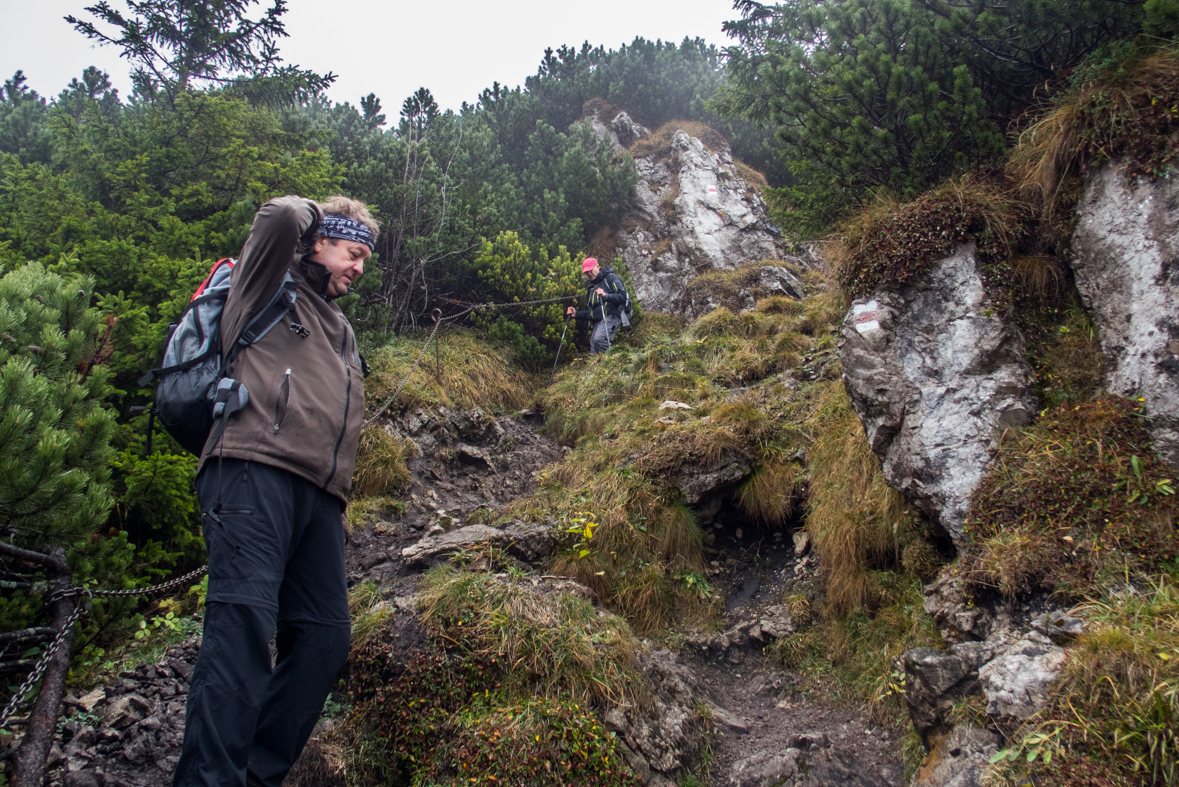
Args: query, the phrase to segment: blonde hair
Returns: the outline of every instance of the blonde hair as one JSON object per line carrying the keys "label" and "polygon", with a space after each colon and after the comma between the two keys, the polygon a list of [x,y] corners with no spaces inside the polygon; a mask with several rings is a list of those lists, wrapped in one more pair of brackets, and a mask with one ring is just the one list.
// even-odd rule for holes
{"label": "blonde hair", "polygon": [[319,206],[324,213],[344,216],[360,222],[373,231],[374,235],[379,234],[380,224],[372,215],[367,205],[360,201],[341,195],[333,195],[320,202]]}

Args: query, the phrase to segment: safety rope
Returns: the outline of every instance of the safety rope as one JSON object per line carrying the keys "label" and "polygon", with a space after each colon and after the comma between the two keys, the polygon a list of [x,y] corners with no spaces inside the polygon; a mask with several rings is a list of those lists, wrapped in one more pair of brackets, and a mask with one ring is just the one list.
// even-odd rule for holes
{"label": "safety rope", "polygon": [[93,597],[128,597],[152,595],[170,590],[188,584],[207,573],[209,567],[205,566],[180,577],[158,585],[145,588],[125,590],[94,590],[76,586],[57,591],[48,597],[47,603],[51,603],[59,599],[86,596],[86,603],[78,605],[57,634],[49,648],[44,652],[28,676],[18,689],[0,715],[0,729],[4,728],[30,691],[42,678],[50,662],[65,640],[77,620],[90,610]]}
{"label": "safety rope", "polygon": [[[409,371],[401,381],[392,395],[388,397],[385,401],[363,425],[362,429],[371,425],[392,403],[401,393],[413,373],[420,364],[430,345],[435,339],[442,324],[443,320],[436,316],[434,328]],[[435,314],[440,315],[440,310],[434,309]]]}

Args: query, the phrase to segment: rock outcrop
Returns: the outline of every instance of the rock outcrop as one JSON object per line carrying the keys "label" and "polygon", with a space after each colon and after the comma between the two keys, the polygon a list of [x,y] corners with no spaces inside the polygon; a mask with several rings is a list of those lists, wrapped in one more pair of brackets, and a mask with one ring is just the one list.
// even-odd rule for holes
{"label": "rock outcrop", "polygon": [[1079,209],[1080,219],[1073,240],[1074,259],[1070,262],[1086,308],[1098,324],[1107,367],[1107,388],[1115,394],[1144,398],[1156,449],[1171,466],[1179,468],[1179,260],[1179,178],[1171,177],[1152,183],[1129,184],[1120,166],[1108,165],[1090,177]]}
{"label": "rock outcrop", "polygon": [[881,459],[885,480],[946,530],[960,549],[966,544],[965,522],[971,493],[980,484],[1003,428],[1025,424],[1037,408],[1031,370],[1026,360],[1024,341],[1019,331],[992,314],[974,247],[964,246],[898,293],[883,289],[855,302],[843,322],[841,356],[845,385],[875,454]]}
{"label": "rock outcrop", "polygon": [[[926,647],[909,650],[903,657],[906,680],[906,700],[914,728],[931,751],[914,777],[911,787],[972,787],[982,784],[988,761],[1005,737],[1047,704],[1048,689],[1067,659],[1066,645],[1082,632],[1083,622],[1058,610],[1037,616],[1026,631],[1013,627],[1008,618],[983,641],[962,642],[940,652]],[[954,724],[949,715],[952,704],[975,696],[977,705],[985,705],[985,722]]]}
{"label": "rock outcrop", "polygon": [[732,270],[758,260],[781,258],[780,232],[770,221],[758,190],[741,176],[728,149],[710,152],[703,143],[681,130],[672,137],[670,155],[654,154],[636,159],[635,164],[639,176],[635,206],[625,219],[617,238],[638,299],[645,309],[681,314],[687,307],[686,285],[700,273],[711,270]]}

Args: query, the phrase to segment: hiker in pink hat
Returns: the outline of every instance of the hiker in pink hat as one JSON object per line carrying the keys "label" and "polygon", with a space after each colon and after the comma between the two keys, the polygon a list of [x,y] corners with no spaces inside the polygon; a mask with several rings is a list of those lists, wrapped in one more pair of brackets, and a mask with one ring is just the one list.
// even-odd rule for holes
{"label": "hiker in pink hat", "polygon": [[578,310],[571,306],[567,310],[567,316],[574,316],[580,320],[587,320],[591,322],[590,355],[608,352],[619,328],[624,324],[629,325],[629,316],[632,310],[630,297],[623,282],[610,265],[603,270],[595,258],[587,257],[582,264],[582,274],[587,278],[587,289],[584,309]]}

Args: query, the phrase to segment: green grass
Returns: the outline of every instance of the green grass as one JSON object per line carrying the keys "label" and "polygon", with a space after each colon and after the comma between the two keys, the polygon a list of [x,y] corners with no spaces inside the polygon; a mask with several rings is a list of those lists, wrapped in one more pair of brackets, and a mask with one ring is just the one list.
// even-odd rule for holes
{"label": "green grass", "polygon": [[1086,603],[1074,611],[1087,621],[1086,630],[1070,650],[1069,658],[1052,689],[1050,705],[1015,733],[992,770],[997,784],[1024,784],[1029,777],[1045,787],[1078,787],[1084,785],[1139,785],[1157,787],[1179,783],[1179,633],[1179,574],[1173,566],[1170,572],[1157,576],[1154,585],[1141,591],[1127,590]]}

